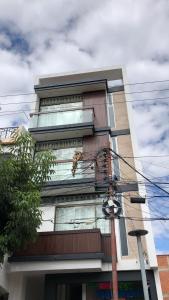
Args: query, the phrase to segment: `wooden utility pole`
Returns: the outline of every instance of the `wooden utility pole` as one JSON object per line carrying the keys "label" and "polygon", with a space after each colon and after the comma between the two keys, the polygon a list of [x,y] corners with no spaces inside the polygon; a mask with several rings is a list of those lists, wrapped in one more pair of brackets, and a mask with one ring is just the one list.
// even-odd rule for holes
{"label": "wooden utility pole", "polygon": [[[117,251],[116,242],[115,225],[115,221],[114,206],[112,206],[111,211],[110,217],[111,227],[111,247],[112,265],[112,288],[113,300],[118,300],[118,284],[117,265]],[[111,154],[109,150],[107,157],[108,155],[108,166],[109,184],[109,199],[110,199],[115,196],[114,195],[115,193],[113,189],[112,170]]]}
{"label": "wooden utility pole", "polygon": [[116,244],[115,227],[114,217],[112,215],[111,220],[111,243],[112,259],[112,284],[113,292],[112,290],[113,296],[113,300],[118,300],[118,283],[117,266],[117,255]]}

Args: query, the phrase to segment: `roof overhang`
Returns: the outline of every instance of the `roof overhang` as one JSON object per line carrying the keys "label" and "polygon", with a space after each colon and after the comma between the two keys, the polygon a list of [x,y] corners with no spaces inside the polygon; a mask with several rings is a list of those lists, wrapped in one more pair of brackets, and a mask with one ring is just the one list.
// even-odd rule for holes
{"label": "roof overhang", "polygon": [[107,90],[107,81],[105,80],[96,80],[90,81],[92,80],[78,82],[74,81],[73,83],[71,82],[67,82],[66,80],[63,82],[57,82],[57,78],[55,82],[54,83],[53,79],[51,83],[46,79],[47,83],[43,82],[43,84],[35,85],[35,91],[39,98],[53,97],[56,96],[80,94],[94,91],[98,91]]}

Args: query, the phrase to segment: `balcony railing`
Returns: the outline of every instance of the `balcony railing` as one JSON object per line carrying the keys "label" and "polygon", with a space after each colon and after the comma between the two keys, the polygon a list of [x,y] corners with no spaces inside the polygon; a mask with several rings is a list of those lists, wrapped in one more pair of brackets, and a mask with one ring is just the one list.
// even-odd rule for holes
{"label": "balcony railing", "polygon": [[109,258],[111,255],[111,251],[110,234],[101,234],[99,229],[90,229],[86,230],[76,230],[66,231],[44,232],[40,233],[35,243],[30,243],[26,248],[15,253],[11,259],[11,261],[16,259],[16,260],[21,258],[25,259],[25,257],[30,257],[55,256],[60,255],[59,259],[64,259],[60,256],[64,255],[68,255],[75,254],[73,255],[82,254],[89,254],[102,253],[105,257]]}
{"label": "balcony railing", "polygon": [[11,138],[18,128],[19,127],[8,127],[6,128],[0,128],[0,140],[3,140]]}
{"label": "balcony railing", "polygon": [[93,109],[82,109],[80,108],[75,110],[73,109],[61,111],[62,110],[55,111],[41,112],[35,113],[31,115],[31,119],[30,128],[48,127],[55,126],[73,125],[93,122]]}
{"label": "balcony railing", "polygon": [[72,109],[61,111],[62,110],[57,110],[45,112],[40,112],[31,114],[31,119],[29,131],[30,131],[36,141],[44,141],[73,138],[77,138],[90,135],[93,135],[94,131],[94,114],[93,109],[83,108],[85,109],[79,108],[80,109]]}
{"label": "balcony railing", "polygon": [[8,145],[16,143],[15,142],[16,137],[15,134],[22,130],[20,127],[7,127],[5,128],[0,128],[0,144],[4,145]]}

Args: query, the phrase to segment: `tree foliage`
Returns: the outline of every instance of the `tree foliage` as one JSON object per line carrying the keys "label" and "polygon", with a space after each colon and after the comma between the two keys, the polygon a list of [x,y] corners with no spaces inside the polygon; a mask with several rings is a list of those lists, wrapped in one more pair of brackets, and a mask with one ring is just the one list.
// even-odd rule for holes
{"label": "tree foliage", "polygon": [[53,171],[52,168],[54,160],[54,156],[49,152],[40,152],[34,155],[34,143],[29,133],[25,132],[17,136],[15,144],[8,148],[8,155],[5,154],[2,146],[0,152],[0,261],[3,261],[4,254],[10,254],[22,247],[28,242],[36,238],[37,229],[40,225],[42,220],[41,213],[39,209],[40,201],[40,192],[43,184],[50,179],[50,175]]}

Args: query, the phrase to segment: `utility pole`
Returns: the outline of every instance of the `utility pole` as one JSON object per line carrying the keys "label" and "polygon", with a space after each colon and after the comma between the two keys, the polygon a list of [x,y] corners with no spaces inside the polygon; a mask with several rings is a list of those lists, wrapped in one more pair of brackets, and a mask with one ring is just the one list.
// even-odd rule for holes
{"label": "utility pole", "polygon": [[[116,243],[115,224],[115,218],[117,215],[114,210],[114,204],[116,204],[116,206],[120,206],[117,204],[119,204],[115,197],[116,195],[115,189],[113,189],[113,184],[114,182],[112,176],[112,169],[111,156],[110,149],[103,149],[106,160],[107,166],[108,183],[109,181],[108,195],[107,200],[104,202],[103,207],[103,211],[105,215],[109,220],[110,218],[111,230],[111,247],[112,267],[112,290],[113,300],[118,300],[118,284],[117,265],[117,252]],[[118,214],[121,210],[119,207],[118,212]]]}
{"label": "utility pole", "polygon": [[149,296],[147,282],[145,267],[143,253],[142,245],[141,240],[141,236],[148,234],[148,231],[146,230],[139,229],[131,231],[128,234],[137,238],[137,242],[139,257],[141,271],[142,281],[143,286],[144,298],[145,300],[149,300]]}
{"label": "utility pole", "polygon": [[112,212],[112,215],[110,219],[111,225],[111,242],[112,260],[112,278],[113,296],[113,300],[118,300],[118,283],[117,266],[117,253],[116,242],[115,227],[114,216],[114,212]]}

